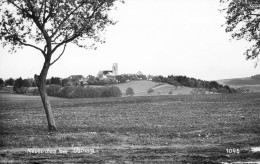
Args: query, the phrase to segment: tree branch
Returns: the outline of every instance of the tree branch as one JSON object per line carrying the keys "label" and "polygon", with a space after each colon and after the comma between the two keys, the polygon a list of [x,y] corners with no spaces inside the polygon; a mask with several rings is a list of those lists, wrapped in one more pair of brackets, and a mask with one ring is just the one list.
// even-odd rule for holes
{"label": "tree branch", "polygon": [[8,0],[8,2],[12,4],[23,13],[24,11],[31,19],[32,16],[28,11],[23,8],[18,6],[18,5],[13,2],[15,1]]}
{"label": "tree branch", "polygon": [[58,58],[53,61],[50,65],[50,66],[54,64],[58,59],[59,61],[59,59],[63,54],[65,51],[65,49],[67,45],[67,43],[65,43],[64,46],[62,53],[58,56]]}
{"label": "tree branch", "polygon": [[250,14],[248,15],[260,16],[260,14]]}
{"label": "tree branch", "polygon": [[46,13],[46,4],[47,2],[45,0],[44,5],[43,17],[42,21],[44,22],[45,17]]}
{"label": "tree branch", "polygon": [[18,41],[18,42],[25,46],[28,46],[36,49],[40,51],[41,53],[42,51],[42,53],[45,57],[45,52],[43,50],[36,46],[22,42],[19,38]]}
{"label": "tree branch", "polygon": [[43,19],[43,25],[45,25],[45,24],[52,15],[53,14],[53,10],[55,7],[56,6],[61,2],[58,0],[57,1],[55,4],[53,1],[50,1],[49,12],[46,18],[44,16]]}
{"label": "tree branch", "polygon": [[57,30],[53,32],[53,34],[49,37],[51,38],[55,36],[60,29],[64,22],[76,11],[85,3],[82,3],[67,15],[66,16],[61,22],[56,29]]}
{"label": "tree branch", "polygon": [[43,2],[42,3],[42,4],[39,11],[40,11],[39,15],[41,15],[43,7],[44,5],[45,7],[46,1],[45,1]]}
{"label": "tree branch", "polygon": [[[60,47],[60,46],[64,44],[72,41],[81,35],[83,34],[81,34],[84,29],[82,26],[82,29],[78,30],[80,32],[75,33],[74,36],[73,36],[70,38],[66,40],[66,39],[60,43],[58,43],[58,44],[52,51],[52,53],[55,52],[56,49]],[[103,2],[98,5],[96,7],[93,12],[87,19],[91,20],[94,16],[95,14],[101,7],[105,2]],[[88,31],[92,28],[90,27],[88,27],[87,30]]]}
{"label": "tree branch", "polygon": [[81,35],[79,34],[77,34],[68,39],[63,41],[64,42],[58,43],[58,45],[53,48],[52,52],[53,54],[56,50],[58,48],[62,45],[72,41]]}

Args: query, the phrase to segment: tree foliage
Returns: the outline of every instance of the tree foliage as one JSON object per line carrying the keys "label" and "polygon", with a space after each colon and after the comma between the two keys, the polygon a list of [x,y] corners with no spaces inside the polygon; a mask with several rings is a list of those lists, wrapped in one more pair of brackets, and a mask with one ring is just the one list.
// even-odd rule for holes
{"label": "tree foliage", "polygon": [[5,84],[4,80],[1,78],[0,79],[0,87],[4,86]]}
{"label": "tree foliage", "polygon": [[60,81],[62,81],[62,85],[63,87],[68,85],[69,81],[69,79],[67,78],[65,78]]}
{"label": "tree foliage", "polygon": [[[106,26],[110,24],[115,24],[115,22],[108,17],[108,12],[113,9],[115,0],[56,0],[2,0],[0,3],[1,13],[2,15],[0,23],[1,31],[0,36],[3,46],[10,44],[12,45],[11,51],[15,51],[17,48],[21,48],[24,46],[30,46],[40,51],[43,55],[47,55],[47,51],[49,50],[53,53],[64,44],[64,50],[67,43],[71,42],[81,47],[88,48],[87,44],[81,41],[88,39],[94,39],[95,42],[102,42],[101,36],[99,32],[105,29]],[[43,43],[44,47],[40,47],[39,43]],[[37,44],[31,44],[32,41]]]}
{"label": "tree foliage", "polygon": [[152,81],[159,82],[167,83],[173,85],[177,87],[178,86],[184,86],[194,88],[204,88],[208,90],[212,90],[214,87],[218,92],[223,93],[221,92],[227,93],[227,90],[229,94],[230,93],[234,92],[234,89],[231,88],[227,85],[224,86],[215,81],[205,81],[198,79],[193,78],[185,76],[175,76],[171,75],[167,77],[164,77],[160,75],[161,76],[154,76],[152,79]]}
{"label": "tree foliage", "polygon": [[148,89],[147,93],[150,94],[152,94],[154,91],[155,90],[151,88],[149,89]]}
{"label": "tree foliage", "polygon": [[15,80],[13,89],[16,93],[18,90],[19,89],[22,87],[23,83],[23,79],[21,77]]}
{"label": "tree foliage", "polygon": [[134,91],[133,88],[129,87],[126,89],[126,93],[124,93],[128,96],[133,96],[134,95]]}
{"label": "tree foliage", "polygon": [[228,5],[221,10],[226,13],[226,22],[225,24],[226,28],[226,32],[230,32],[232,33],[231,37],[238,40],[245,39],[253,44],[249,49],[248,48],[244,54],[245,56],[246,54],[246,59],[256,59],[256,65],[259,60],[258,58],[260,51],[260,31],[259,33],[260,27],[260,1],[258,0],[220,0],[220,2],[225,4]]}
{"label": "tree foliage", "polygon": [[5,81],[5,85],[8,86],[14,86],[14,84],[15,80],[12,78],[7,79]]}
{"label": "tree foliage", "polygon": [[61,78],[57,77],[52,77],[50,80],[50,84],[62,85],[62,83]]}

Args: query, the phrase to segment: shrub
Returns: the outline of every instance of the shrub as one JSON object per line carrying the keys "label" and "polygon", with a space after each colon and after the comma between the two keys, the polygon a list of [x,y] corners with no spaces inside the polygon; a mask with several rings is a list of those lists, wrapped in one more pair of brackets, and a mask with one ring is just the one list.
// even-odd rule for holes
{"label": "shrub", "polygon": [[60,85],[52,84],[48,86],[47,85],[46,92],[47,90],[47,95],[50,96],[59,96],[59,92],[62,87]]}
{"label": "shrub", "polygon": [[116,86],[113,86],[108,89],[109,93],[109,97],[121,97],[122,95],[122,93],[120,89]]}
{"label": "shrub", "polygon": [[80,86],[72,86],[70,87],[71,91],[68,95],[68,98],[84,98],[84,88]]}
{"label": "shrub", "polygon": [[90,87],[86,88],[84,90],[84,97],[87,98],[96,98],[101,97],[101,90],[99,88],[95,88]]}
{"label": "shrub", "polygon": [[134,90],[130,87],[129,86],[126,90],[126,95],[129,96],[133,96],[134,94]]}
{"label": "shrub", "polygon": [[110,97],[109,88],[107,87],[101,87],[103,88],[99,88],[99,89],[101,93],[101,97]]}
{"label": "shrub", "polygon": [[80,86],[76,86],[78,87],[69,87],[72,88],[73,91],[71,92],[69,96],[71,96],[68,98],[94,98],[101,97],[101,92],[98,88],[94,88],[88,87],[89,88],[84,88]]}
{"label": "shrub", "polygon": [[101,90],[98,88],[91,88],[93,87],[84,88],[80,86],[66,86],[62,88],[59,94],[60,97],[69,98],[96,98],[101,97]]}
{"label": "shrub", "polygon": [[155,91],[151,88],[149,89],[148,89],[147,93],[150,94],[154,92]]}
{"label": "shrub", "polygon": [[125,75],[117,75],[116,78],[117,81],[121,83],[125,83],[128,79],[129,78]]}
{"label": "shrub", "polygon": [[39,92],[37,87],[29,87],[27,93],[27,94],[32,95],[39,95]]}
{"label": "shrub", "polygon": [[84,88],[80,86],[66,86],[62,88],[60,85],[59,87],[56,85],[50,85],[47,90],[50,90],[46,92],[48,93],[48,95],[61,97],[66,98],[89,98],[108,97],[118,97],[122,96],[122,94],[119,88],[114,86],[112,87],[92,88],[93,87]]}
{"label": "shrub", "polygon": [[64,87],[60,90],[58,95],[59,97],[68,98],[74,98],[72,97],[73,87],[71,86],[66,86]]}
{"label": "shrub", "polygon": [[218,91],[221,93],[230,93],[228,89],[226,88],[220,88]]}
{"label": "shrub", "polygon": [[28,88],[26,87],[20,87],[22,88],[17,88],[16,91],[16,93],[21,94],[27,94],[28,92]]}
{"label": "shrub", "polygon": [[39,95],[39,91],[38,88],[33,88],[31,91],[32,94],[35,95]]}
{"label": "shrub", "polygon": [[101,93],[101,97],[121,97],[122,95],[122,93],[120,89],[116,86],[111,86],[113,87],[105,87],[99,88],[99,89]]}

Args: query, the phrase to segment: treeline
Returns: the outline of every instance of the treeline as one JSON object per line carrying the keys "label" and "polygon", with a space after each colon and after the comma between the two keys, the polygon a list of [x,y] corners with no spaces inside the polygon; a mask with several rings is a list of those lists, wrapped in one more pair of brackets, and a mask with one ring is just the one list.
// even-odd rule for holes
{"label": "treeline", "polygon": [[145,75],[139,74],[124,74],[116,76],[116,79],[119,83],[123,83],[134,80],[147,80],[147,77]]}
{"label": "treeline", "polygon": [[97,77],[92,75],[88,75],[85,79],[85,81],[79,81],[76,79],[72,79],[66,78],[62,79],[58,77],[52,77],[51,79],[47,79],[46,84],[49,85],[54,84],[62,86],[76,86],[95,85],[103,86],[120,83],[123,83],[134,80],[147,80],[147,78],[145,75],[133,74],[121,74],[123,75],[118,75],[114,77],[106,77],[108,78]]}
{"label": "treeline", "polygon": [[97,77],[91,75],[87,76],[86,84],[87,83],[89,85],[107,85],[119,83],[123,83],[134,80],[147,80],[147,77],[145,75],[133,74],[121,74],[123,75],[118,75],[114,77],[103,78]]}
{"label": "treeline", "polygon": [[6,86],[14,86],[14,84],[15,80],[12,78],[11,78],[4,80],[1,78],[0,79],[0,85],[1,87]]}
{"label": "treeline", "polygon": [[204,88],[210,91],[222,93],[232,93],[237,92],[239,91],[226,85],[219,84],[218,82],[214,81],[206,81],[198,79],[192,78],[185,76],[175,76],[171,75],[167,77],[160,76],[156,76],[152,77],[152,81],[157,82],[162,82],[167,83],[173,85],[177,87],[180,86],[184,86],[194,88]]}
{"label": "treeline", "polygon": [[[83,76],[79,75],[74,78],[64,78],[64,79],[57,77],[53,77],[46,80],[47,86],[56,86],[56,88],[67,88],[62,91],[62,95],[58,94],[60,97],[103,97],[108,93],[103,91],[107,89],[97,89],[93,92],[90,88],[80,91],[79,87],[83,88],[87,86],[95,85],[104,86],[119,83],[123,83],[134,80],[151,80],[155,82],[160,82],[167,83],[173,85],[177,87],[180,86],[184,86],[194,88],[202,88],[208,91],[223,93],[228,93],[243,92],[243,89],[236,89],[232,88],[227,85],[222,85],[215,81],[207,81],[193,78],[185,76],[175,76],[171,75],[167,77],[159,76],[152,76],[150,75],[146,76],[142,74],[123,74],[113,77],[106,77],[108,78],[97,77],[90,75],[85,78]],[[11,78],[4,80],[0,78],[0,86],[13,86],[13,91],[17,93],[26,94],[38,94],[38,90],[35,82],[32,78],[25,79],[19,78],[15,80]],[[250,78],[259,80],[260,75],[255,75]],[[87,92],[91,92],[90,96],[89,96]],[[65,94],[67,96],[61,96]],[[50,91],[48,92],[52,95]],[[75,93],[77,95],[72,95]]]}
{"label": "treeline", "polygon": [[7,87],[13,87],[13,91],[20,94],[26,94],[30,92],[30,94],[38,94],[38,91],[32,87],[36,87],[36,83],[35,83],[34,79],[30,78],[26,79],[22,79],[21,77],[16,79],[11,78],[4,80],[1,78],[0,79],[0,86],[2,87],[6,86]]}
{"label": "treeline", "polygon": [[[149,79],[144,75],[136,74],[121,74],[123,75],[118,75],[114,77],[109,77],[105,78],[97,77],[90,75],[87,76],[84,80],[85,81],[79,81],[79,79],[75,79],[65,78],[64,79],[57,77],[50,77],[52,78],[46,80],[46,85],[50,85],[53,84],[63,86],[63,87],[68,86],[79,86],[94,85],[98,85],[102,86],[120,83],[123,83],[134,80],[145,80]],[[2,80],[4,79],[0,78],[0,86],[15,86],[15,90],[16,92],[18,88],[27,87],[36,87],[36,85],[34,79],[22,79],[21,77],[15,80],[12,78],[6,79],[8,80]]]}
{"label": "treeline", "polygon": [[[121,91],[118,87],[114,86],[108,87],[88,87],[84,88],[84,86],[79,85],[75,85],[69,86],[65,81],[60,78],[56,77],[52,77],[52,78],[46,80],[47,87],[46,89],[49,96],[61,97],[66,98],[89,98],[110,97],[119,97],[123,96]],[[34,79],[22,79],[21,77],[14,80],[14,79],[10,78],[4,81],[4,80],[0,78],[0,83],[1,87],[5,86],[9,86],[13,87],[13,91],[16,93],[21,94],[35,95],[39,95],[39,92],[35,82]]]}

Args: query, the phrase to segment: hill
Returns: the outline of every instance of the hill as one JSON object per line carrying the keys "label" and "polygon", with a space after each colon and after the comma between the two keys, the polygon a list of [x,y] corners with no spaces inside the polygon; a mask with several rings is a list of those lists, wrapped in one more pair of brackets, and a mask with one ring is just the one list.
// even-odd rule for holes
{"label": "hill", "polygon": [[224,85],[228,85],[234,88],[238,88],[249,89],[251,91],[256,92],[260,92],[260,81],[259,77],[260,75],[254,75],[256,76],[249,77],[239,78],[227,79],[217,80],[217,82]]}
{"label": "hill", "polygon": [[228,79],[218,80],[219,83],[227,85],[235,86],[250,85],[260,85],[260,80],[254,79],[250,77],[246,77],[244,78],[240,78]]}
{"label": "hill", "polygon": [[132,81],[125,83],[115,84],[115,86],[119,87],[123,94],[125,94],[126,89],[129,87],[133,88],[135,94],[133,95],[136,96],[148,96],[149,94],[147,92],[151,87],[154,91],[154,92],[149,95],[168,95],[170,94],[174,95],[183,94],[190,94],[190,93],[193,89],[194,88],[184,87],[180,87],[176,88],[175,86],[169,84],[156,82],[145,80],[138,80],[136,81]]}

